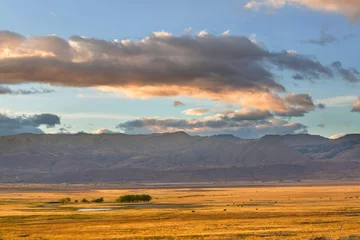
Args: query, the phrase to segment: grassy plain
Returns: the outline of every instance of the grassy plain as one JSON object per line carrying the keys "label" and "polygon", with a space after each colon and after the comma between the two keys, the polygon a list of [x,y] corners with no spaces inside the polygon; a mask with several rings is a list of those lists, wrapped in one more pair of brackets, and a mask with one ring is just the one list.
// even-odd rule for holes
{"label": "grassy plain", "polygon": [[[321,236],[326,236],[333,239],[351,235],[360,235],[360,184],[309,186],[279,184],[280,186],[185,187],[181,186],[168,188],[149,186],[143,188],[139,186],[127,189],[121,185],[14,185],[0,185],[0,239],[7,240],[34,239],[60,239],[64,240],[77,239],[236,239],[309,239]],[[114,202],[117,197],[126,194],[150,194],[153,198],[150,204],[122,204]],[[90,199],[104,197],[105,203],[74,203],[73,200]],[[82,208],[109,208],[113,211],[82,212],[76,211]],[[59,204],[54,202],[70,196],[72,202],[68,204]]]}

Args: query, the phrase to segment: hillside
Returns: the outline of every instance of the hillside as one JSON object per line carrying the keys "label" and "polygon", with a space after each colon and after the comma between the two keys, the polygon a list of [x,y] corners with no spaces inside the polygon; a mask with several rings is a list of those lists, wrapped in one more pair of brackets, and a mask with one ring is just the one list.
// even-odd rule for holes
{"label": "hillside", "polygon": [[357,178],[360,167],[360,135],[348,135],[336,140],[331,140],[319,136],[305,135],[268,136],[255,140],[244,140],[228,135],[220,135],[208,137],[191,136],[183,132],[142,135],[108,134],[94,135],[89,134],[61,135],[45,135],[25,134],[0,137],[0,166],[1,182],[82,182],[145,181],[210,181],[233,180],[271,180],[294,179],[352,179]]}

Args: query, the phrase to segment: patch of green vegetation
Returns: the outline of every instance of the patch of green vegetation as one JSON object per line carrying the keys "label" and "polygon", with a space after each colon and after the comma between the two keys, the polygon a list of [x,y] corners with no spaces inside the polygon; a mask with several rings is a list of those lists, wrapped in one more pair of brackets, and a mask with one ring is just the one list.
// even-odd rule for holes
{"label": "patch of green vegetation", "polygon": [[121,203],[144,202],[150,202],[152,198],[151,196],[146,194],[141,194],[143,195],[128,195],[120,196],[116,201]]}
{"label": "patch of green vegetation", "polygon": [[97,203],[101,203],[105,201],[104,200],[103,197],[99,197],[101,198],[92,199],[91,202]]}
{"label": "patch of green vegetation", "polygon": [[71,198],[67,197],[68,198],[63,198],[59,199],[59,203],[66,204],[66,203],[70,203],[71,202]]}

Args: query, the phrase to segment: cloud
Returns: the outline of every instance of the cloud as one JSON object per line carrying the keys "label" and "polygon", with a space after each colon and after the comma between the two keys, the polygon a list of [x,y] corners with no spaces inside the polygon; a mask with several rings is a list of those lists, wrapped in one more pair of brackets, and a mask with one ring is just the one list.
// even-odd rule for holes
{"label": "cloud", "polygon": [[360,112],[360,97],[358,97],[358,101],[353,104],[352,107],[352,112]]}
{"label": "cloud", "polygon": [[307,113],[314,110],[315,109],[315,105],[311,97],[307,94],[290,94],[286,96],[285,97],[285,101],[291,106],[285,111],[275,111],[276,115],[283,117],[301,117],[305,115]]}
{"label": "cloud", "polygon": [[193,134],[210,135],[220,133],[230,133],[243,138],[258,138],[270,134],[287,134],[302,133],[307,131],[307,127],[298,123],[290,123],[283,120],[275,119],[269,111],[254,109],[242,109],[234,111],[229,110],[224,113],[205,117],[201,119],[191,119],[161,118],[155,117],[143,118],[132,120],[120,124],[116,127],[127,133],[137,133],[164,132],[186,131]]}
{"label": "cloud", "polygon": [[43,125],[49,128],[53,127],[60,124],[60,117],[56,115],[47,113],[28,116],[24,115],[20,116],[13,116],[5,112],[0,113],[0,136],[12,135],[16,134],[27,133],[33,133],[38,134],[44,132],[38,127]]}
{"label": "cloud", "polygon": [[325,128],[327,126],[324,124],[318,124],[317,127],[321,128]]}
{"label": "cloud", "polygon": [[[116,127],[127,133],[134,134],[156,132],[168,132],[185,131],[192,134],[201,135],[210,135],[222,133],[227,133],[244,138],[258,138],[265,135],[274,134],[282,135],[287,134],[302,133],[307,131],[307,127],[298,123],[291,123],[270,117],[266,118],[258,116],[257,118],[262,120],[241,120],[242,119],[248,119],[240,114],[238,119],[234,117],[222,115],[218,115],[197,120],[188,120],[168,118],[169,119],[157,118],[143,118],[130,121],[120,124]],[[249,118],[253,119],[254,116]]]}
{"label": "cloud", "polygon": [[326,105],[322,103],[318,103],[320,104],[317,104],[317,107],[322,110],[326,108]]}
{"label": "cloud", "polygon": [[208,109],[200,108],[191,108],[193,109],[188,109],[181,112],[186,115],[199,116],[203,115],[209,112],[209,110]]}
{"label": "cloud", "polygon": [[180,36],[174,36],[164,31],[153,33],[149,36],[139,41],[124,40],[118,41],[109,41],[93,38],[73,36],[68,39],[64,39],[54,35],[37,37],[33,36],[27,38],[19,34],[7,31],[0,31],[0,84],[39,83],[46,83],[56,86],[87,87],[95,87],[103,91],[120,91],[129,97],[146,99],[151,97],[178,96],[186,96],[211,99],[246,107],[264,110],[284,112],[293,110],[286,100],[281,97],[281,93],[286,93],[285,87],[278,82],[278,77],[271,70],[275,68],[301,75],[303,79],[320,80],[333,78],[332,69],[311,58],[292,51],[272,52],[245,36],[234,36],[229,34],[213,35],[205,31],[195,34],[188,33]]}
{"label": "cloud", "polygon": [[103,128],[98,130],[97,130],[92,133],[95,134],[116,134],[120,132],[115,132],[105,128]]}
{"label": "cloud", "polygon": [[173,102],[173,105],[174,107],[183,106],[185,105],[183,102],[176,100]]}
{"label": "cloud", "polygon": [[360,5],[358,0],[251,0],[246,3],[244,7],[249,9],[253,9],[257,10],[260,8],[265,7],[274,9],[278,9],[287,6],[285,5],[296,6],[304,6],[311,9],[318,11],[331,12],[342,14],[348,17],[349,19],[354,21],[360,17]]}
{"label": "cloud", "polygon": [[71,132],[70,132],[65,128],[60,128],[58,132],[56,133],[59,134],[71,134]]}
{"label": "cloud", "polygon": [[42,90],[34,89],[35,88],[27,90],[22,89],[18,90],[14,90],[8,87],[0,85],[0,95],[27,95],[40,94],[51,93],[55,91],[51,89],[40,89]]}
{"label": "cloud", "polygon": [[292,79],[299,80],[304,80],[305,78],[305,77],[298,73],[296,75],[295,73],[292,77],[294,78]]}
{"label": "cloud", "polygon": [[346,133],[339,133],[341,134],[337,134],[329,137],[329,139],[336,140],[334,139],[338,139],[347,135]]}
{"label": "cloud", "polygon": [[336,42],[338,42],[338,39],[335,37],[327,33],[325,28],[322,28],[321,33],[321,35],[319,39],[311,39],[304,41],[304,43],[313,44],[323,46]]}
{"label": "cloud", "polygon": [[348,105],[356,101],[357,97],[358,96],[336,96],[338,97],[334,97],[325,99],[320,99],[316,100],[316,102],[324,104],[327,106],[335,107]]}
{"label": "cloud", "polygon": [[342,67],[342,66],[341,62],[337,61],[332,63],[332,66],[344,80],[350,82],[355,83],[360,82],[360,73],[357,69],[353,68],[346,69]]}

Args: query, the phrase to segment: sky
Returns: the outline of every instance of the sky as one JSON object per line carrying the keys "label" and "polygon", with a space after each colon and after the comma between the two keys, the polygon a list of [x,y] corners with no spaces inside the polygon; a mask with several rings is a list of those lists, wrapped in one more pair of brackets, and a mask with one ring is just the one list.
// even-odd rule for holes
{"label": "sky", "polygon": [[335,138],[342,134],[360,133],[360,44],[360,0],[288,0],[162,1],[122,1],[118,0],[92,1],[50,1],[0,0],[0,136],[24,133],[74,134],[79,132],[94,133],[115,133],[140,134],[181,131],[194,135],[230,134],[243,138],[257,138],[271,134],[292,134],[305,133]]}

